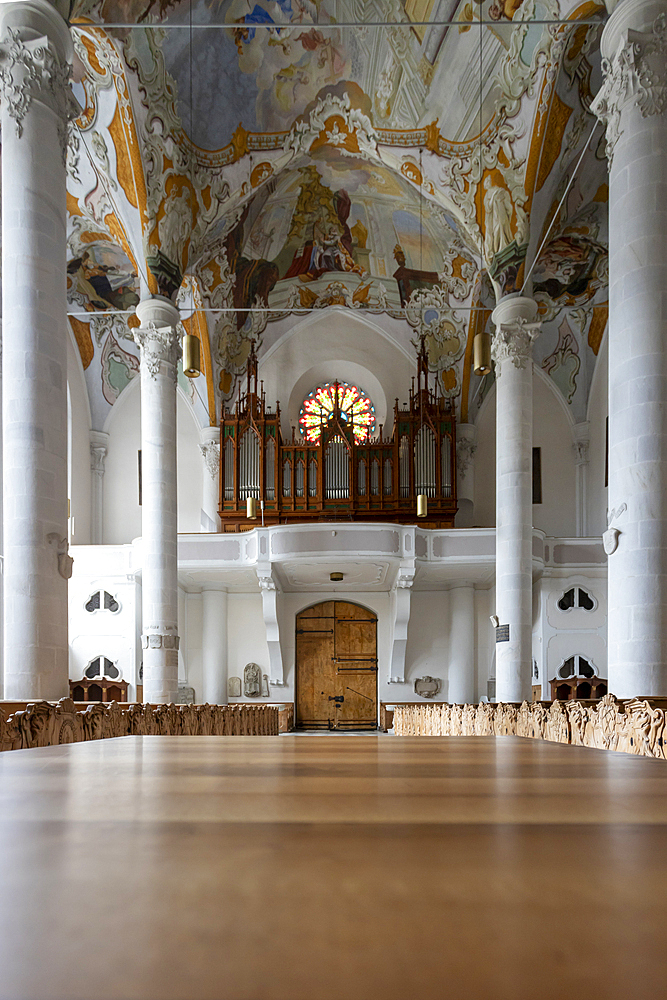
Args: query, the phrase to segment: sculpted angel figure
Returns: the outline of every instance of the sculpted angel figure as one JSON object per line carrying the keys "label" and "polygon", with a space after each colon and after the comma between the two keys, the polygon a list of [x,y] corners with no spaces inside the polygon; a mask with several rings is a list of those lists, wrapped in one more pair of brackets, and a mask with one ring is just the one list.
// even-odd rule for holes
{"label": "sculpted angel figure", "polygon": [[484,249],[487,263],[492,263],[494,256],[511,243],[514,238],[512,227],[513,206],[511,197],[507,189],[494,185],[490,176],[486,176],[484,183],[484,210],[485,228]]}

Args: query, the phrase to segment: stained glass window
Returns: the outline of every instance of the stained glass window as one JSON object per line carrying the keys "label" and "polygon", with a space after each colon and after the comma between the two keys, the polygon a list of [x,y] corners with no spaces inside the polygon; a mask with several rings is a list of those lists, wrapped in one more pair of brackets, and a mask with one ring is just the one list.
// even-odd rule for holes
{"label": "stained glass window", "polygon": [[304,400],[299,416],[299,428],[309,442],[317,442],[320,437],[322,426],[327,423],[334,411],[337,402],[342,419],[346,421],[353,420],[355,441],[358,445],[368,440],[375,432],[375,409],[370,399],[365,392],[356,386],[343,382],[331,382],[319,386],[312,390]]}

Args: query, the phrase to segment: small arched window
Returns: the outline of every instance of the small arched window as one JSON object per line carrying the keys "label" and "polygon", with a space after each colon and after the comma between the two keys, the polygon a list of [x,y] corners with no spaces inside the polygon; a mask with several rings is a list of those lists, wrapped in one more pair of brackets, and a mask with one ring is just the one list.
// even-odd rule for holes
{"label": "small arched window", "polygon": [[100,610],[110,611],[112,614],[117,613],[120,609],[120,605],[116,598],[110,593],[106,591],[97,591],[91,595],[85,606],[85,610],[90,613],[93,613]]}
{"label": "small arched window", "polygon": [[581,677],[592,678],[597,676],[597,670],[593,664],[586,658],[582,655],[576,654],[565,660],[558,671],[558,678],[565,679],[575,677]]}
{"label": "small arched window", "polygon": [[557,603],[560,610],[565,612],[575,608],[587,611],[593,611],[596,606],[595,598],[586,590],[582,587],[576,586],[566,590]]}
{"label": "small arched window", "polygon": [[104,656],[99,656],[90,661],[84,672],[84,677],[89,680],[104,677],[109,679],[116,680],[121,677],[121,672],[112,660]]}

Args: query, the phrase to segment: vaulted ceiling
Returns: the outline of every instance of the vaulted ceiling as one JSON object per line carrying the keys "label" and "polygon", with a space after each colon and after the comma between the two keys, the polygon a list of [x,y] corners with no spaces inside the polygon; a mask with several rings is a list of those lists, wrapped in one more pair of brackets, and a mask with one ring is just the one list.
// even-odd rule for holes
{"label": "vaulted ceiling", "polygon": [[71,11],[76,54],[75,91],[81,106],[68,157],[69,308],[86,375],[96,427],[138,369],[137,350],[128,335],[139,296],[158,292],[177,299],[186,327],[202,340],[207,391],[184,384],[203,422],[214,422],[243,370],[251,337],[261,344],[271,323],[285,330],[311,311],[333,306],[374,316],[405,349],[423,328],[442,390],[455,399],[460,418],[471,420],[491,382],[471,375],[472,336],[486,325],[496,299],[532,285],[544,322],[535,357],[561,391],[577,421],[585,419],[588,391],[607,316],[606,243],[607,174],[602,133],[588,107],[600,83],[598,42],[604,9],[600,4],[531,0],[195,0],[80,0]]}

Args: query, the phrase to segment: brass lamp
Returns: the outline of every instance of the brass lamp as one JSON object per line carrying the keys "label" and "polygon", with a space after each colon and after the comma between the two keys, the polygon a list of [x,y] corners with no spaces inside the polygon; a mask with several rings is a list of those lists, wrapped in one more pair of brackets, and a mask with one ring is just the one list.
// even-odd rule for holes
{"label": "brass lamp", "polygon": [[257,501],[255,497],[249,496],[246,501],[246,505],[247,519],[252,520],[257,519]]}
{"label": "brass lamp", "polygon": [[428,513],[428,499],[426,494],[417,494],[417,517],[422,518],[426,517]]}
{"label": "brass lamp", "polygon": [[473,345],[473,368],[476,375],[483,376],[491,372],[491,338],[489,334],[485,332],[475,334]]}
{"label": "brass lamp", "polygon": [[183,372],[189,378],[197,378],[201,373],[201,364],[200,343],[198,338],[190,334],[186,333],[183,337],[182,345],[183,361]]}

